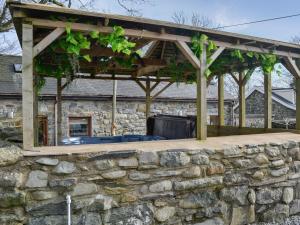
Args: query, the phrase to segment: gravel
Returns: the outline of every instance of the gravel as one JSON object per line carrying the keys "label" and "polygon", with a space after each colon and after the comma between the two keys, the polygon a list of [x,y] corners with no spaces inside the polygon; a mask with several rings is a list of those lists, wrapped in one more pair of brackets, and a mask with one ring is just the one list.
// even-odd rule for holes
{"label": "gravel", "polygon": [[253,225],[300,225],[300,216],[292,216],[294,217],[290,217],[286,219],[283,223],[264,223],[250,224]]}

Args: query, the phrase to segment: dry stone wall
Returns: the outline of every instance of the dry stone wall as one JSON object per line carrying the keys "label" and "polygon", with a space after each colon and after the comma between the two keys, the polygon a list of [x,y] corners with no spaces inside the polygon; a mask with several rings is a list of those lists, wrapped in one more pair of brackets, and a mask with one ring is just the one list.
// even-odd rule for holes
{"label": "dry stone wall", "polygon": [[223,150],[207,149],[192,150],[186,149],[175,149],[167,151],[157,151],[147,152],[132,150],[117,152],[105,152],[94,154],[81,154],[62,156],[40,157],[22,157],[21,152],[14,148],[0,150],[0,224],[7,225],[60,225],[67,224],[67,210],[65,198],[69,193],[72,197],[72,215],[73,225],[150,225],[154,224],[169,225],[241,225],[261,221],[273,221],[280,222],[285,218],[300,213],[300,156],[299,143],[291,141],[283,144],[252,145],[227,148]]}

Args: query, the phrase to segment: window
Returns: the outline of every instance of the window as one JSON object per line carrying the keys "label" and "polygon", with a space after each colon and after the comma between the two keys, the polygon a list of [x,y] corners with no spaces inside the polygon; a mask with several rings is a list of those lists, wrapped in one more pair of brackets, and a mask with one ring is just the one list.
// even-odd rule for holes
{"label": "window", "polygon": [[38,126],[39,126],[38,133],[38,137],[39,145],[42,146],[47,146],[48,144],[48,120],[46,116],[40,116],[38,117],[39,121]]}
{"label": "window", "polygon": [[70,117],[69,120],[69,133],[70,137],[91,136],[91,118],[89,117]]}
{"label": "window", "polygon": [[15,64],[13,65],[14,67],[14,72],[19,73],[23,72],[22,71],[22,64]]}

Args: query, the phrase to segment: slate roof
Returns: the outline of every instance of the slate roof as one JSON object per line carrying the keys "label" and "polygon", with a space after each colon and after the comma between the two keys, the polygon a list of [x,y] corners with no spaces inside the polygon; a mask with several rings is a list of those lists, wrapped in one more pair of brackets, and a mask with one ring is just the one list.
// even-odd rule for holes
{"label": "slate roof", "polygon": [[[22,59],[21,56],[5,55],[0,55],[0,95],[21,95],[21,74],[15,72],[13,64],[21,64]],[[99,80],[77,79],[62,92],[64,96],[92,97],[101,96],[112,96],[112,89],[113,81],[107,80]],[[196,86],[193,84],[173,84],[159,96],[159,98],[180,99],[196,99]],[[120,97],[145,97],[144,91],[133,81],[118,81],[117,96]],[[56,80],[52,78],[47,78],[46,84],[41,93],[42,96],[50,96],[56,94]],[[207,94],[207,100],[217,100],[218,98],[217,83],[209,86]],[[233,96],[225,91],[225,100],[234,100]],[[158,90],[166,85],[162,83],[155,89]]]}
{"label": "slate roof", "polygon": [[[293,88],[273,88],[272,91],[272,100],[290,109],[295,110],[296,110],[296,106],[295,89]],[[247,93],[246,98],[246,99],[255,91],[257,91],[263,94],[264,94],[264,87],[262,86],[255,86]],[[234,107],[235,110],[237,108],[239,104],[237,103]]]}

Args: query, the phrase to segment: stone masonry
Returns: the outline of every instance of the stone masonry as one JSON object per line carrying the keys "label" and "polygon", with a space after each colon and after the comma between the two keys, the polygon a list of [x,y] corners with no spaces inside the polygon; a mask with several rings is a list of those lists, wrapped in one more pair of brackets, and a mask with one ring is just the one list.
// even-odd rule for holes
{"label": "stone masonry", "polygon": [[[111,117],[112,105],[110,100],[103,101],[103,100],[96,101],[82,100],[65,100],[63,103],[63,116],[62,121],[63,127],[62,132],[64,137],[68,137],[69,133],[69,117],[91,117],[92,125],[92,136],[109,136],[111,131]],[[145,104],[142,100],[136,101],[117,101],[116,131],[117,135],[136,134],[146,134],[145,108]],[[0,100],[0,129],[10,127],[10,128],[19,127],[22,125],[22,115],[21,100]],[[154,101],[151,110],[152,115],[157,114],[182,115],[196,115],[196,103],[189,101],[185,102],[177,101]],[[54,145],[55,129],[54,100],[43,100],[39,102],[39,115],[47,117],[48,123],[48,144]],[[229,125],[232,123],[232,108],[231,104],[225,104],[226,124]],[[208,115],[217,115],[217,102],[210,102],[208,105]],[[14,119],[7,119],[7,112],[14,112]]]}
{"label": "stone masonry", "polygon": [[0,225],[59,225],[66,224],[67,212],[65,196],[69,194],[72,196],[72,225],[79,225],[219,225],[241,225],[264,221],[269,222],[280,222],[290,216],[300,214],[300,152],[299,143],[291,141],[283,144],[252,145],[231,147],[223,150],[207,149],[192,150],[186,149],[174,149],[166,151],[157,151],[148,152],[132,150],[117,152],[112,151],[97,153],[42,157],[23,157],[21,151],[12,147],[8,149],[0,149]]}

